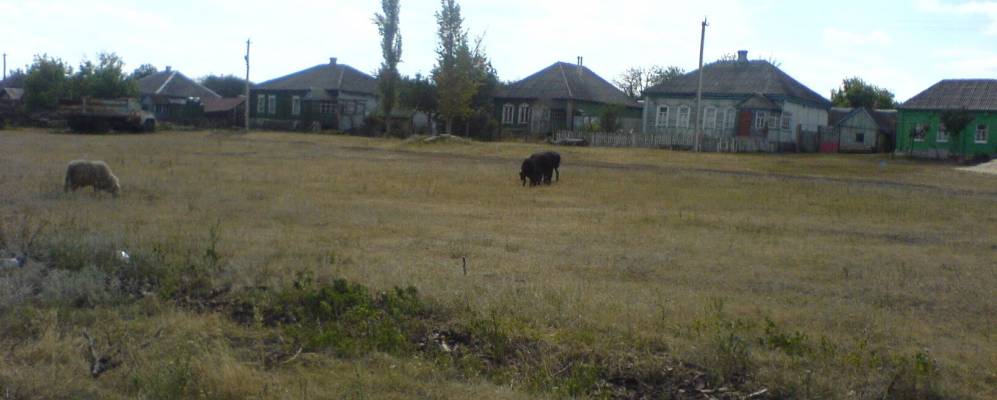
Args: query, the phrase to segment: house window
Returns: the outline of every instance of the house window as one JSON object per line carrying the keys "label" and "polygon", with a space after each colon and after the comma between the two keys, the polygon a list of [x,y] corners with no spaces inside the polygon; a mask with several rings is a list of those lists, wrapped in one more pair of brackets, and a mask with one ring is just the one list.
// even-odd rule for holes
{"label": "house window", "polygon": [[514,124],[515,105],[510,104],[505,104],[503,107],[502,119],[502,123],[506,125],[510,125]]}
{"label": "house window", "polygon": [[258,95],[257,104],[257,113],[260,114],[265,114],[266,112],[266,95]]}
{"label": "house window", "polygon": [[656,121],[655,126],[660,128],[668,126],[668,120],[670,112],[669,107],[665,106],[659,106],[657,112]]}
{"label": "house window", "polygon": [[770,113],[768,117],[768,119],[766,123],[766,127],[771,128],[778,128],[780,123],[779,118],[780,120],[779,115],[774,113]]}
{"label": "house window", "polygon": [[335,105],[332,102],[324,101],[319,104],[320,113],[324,115],[334,114]]}
{"label": "house window", "polygon": [[357,103],[353,101],[347,101],[342,104],[341,108],[341,112],[346,115],[357,115]]}
{"label": "house window", "polygon": [[938,127],[938,132],[936,138],[936,142],[939,143],[944,143],[949,141],[950,136],[944,124],[940,123]]}
{"label": "house window", "polygon": [[703,125],[704,129],[714,130],[717,126],[716,122],[717,114],[717,109],[714,107],[705,107],[703,115]]}
{"label": "house window", "polygon": [[689,128],[690,116],[690,107],[686,106],[680,106],[678,112],[677,127],[682,128]]}
{"label": "house window", "polygon": [[781,129],[787,131],[791,129],[792,125],[792,113],[788,112],[783,112],[781,122]]}
{"label": "house window", "polygon": [[757,111],[755,115],[755,119],[754,124],[755,129],[762,129],[766,127],[768,117],[768,113],[764,111]]}
{"label": "house window", "polygon": [[529,104],[524,103],[519,106],[518,121],[520,125],[524,125],[528,124],[530,116],[530,108]]}
{"label": "house window", "polygon": [[301,115],[301,98],[298,96],[293,96],[292,99],[292,115],[297,116]]}
{"label": "house window", "polygon": [[911,135],[912,139],[916,142],[922,142],[925,140],[927,129],[926,125],[922,124],[918,124],[914,126]]}
{"label": "house window", "polygon": [[277,103],[277,99],[276,95],[269,95],[268,98],[268,108],[269,114],[274,115],[276,114]]}
{"label": "house window", "polygon": [[864,133],[857,133],[855,137],[855,142],[858,143],[864,143],[865,135]]}
{"label": "house window", "polygon": [[987,125],[981,124],[977,126],[975,138],[975,143],[988,143],[988,132]]}
{"label": "house window", "polygon": [[735,125],[736,114],[736,110],[732,108],[728,108],[726,112],[724,125],[726,129],[733,129]]}

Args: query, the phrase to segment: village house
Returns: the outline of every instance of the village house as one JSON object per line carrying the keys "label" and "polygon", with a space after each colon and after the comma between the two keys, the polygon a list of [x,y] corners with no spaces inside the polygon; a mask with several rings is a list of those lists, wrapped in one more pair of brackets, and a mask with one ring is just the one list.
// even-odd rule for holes
{"label": "village house", "polygon": [[203,100],[203,119],[200,124],[210,127],[218,128],[241,127],[245,125],[245,96],[230,98],[215,98]]}
{"label": "village house", "polygon": [[641,106],[613,85],[582,64],[583,59],[579,57],[577,64],[558,62],[524,79],[500,88],[495,96],[496,118],[500,121],[503,132],[547,135],[562,130],[578,130],[598,126],[600,116],[608,105],[618,105],[621,109],[621,128],[625,130],[640,129]]}
{"label": "village house", "polygon": [[835,140],[833,152],[857,153],[890,152],[894,151],[896,126],[896,110],[871,110],[864,108],[832,108],[829,113],[828,125]]}
{"label": "village house", "polygon": [[18,88],[11,88],[5,87],[0,89],[0,101],[7,103],[14,104],[18,104],[22,101],[24,94],[24,89]]}
{"label": "village house", "polygon": [[[918,157],[941,158],[960,156],[993,155],[997,154],[997,139],[992,132],[997,126],[997,80],[989,79],[974,79],[972,80],[943,80],[905,102],[898,109],[898,151]],[[965,111],[972,115],[973,119],[961,133],[948,132],[941,120],[942,113]]]}
{"label": "village house", "polygon": [[[703,139],[732,138],[754,138],[773,151],[788,151],[799,150],[805,138],[815,138],[819,130],[826,126],[831,102],[799,82],[768,61],[748,59],[748,51],[739,51],[737,60],[714,62],[703,67],[702,110]],[[654,135],[669,135],[692,138],[695,134],[697,115],[696,109],[699,74],[697,70],[646,90],[643,111],[644,133]],[[817,140],[805,140],[813,144]]]}
{"label": "village house", "polygon": [[349,66],[338,63],[336,58],[331,58],[329,63],[316,66],[282,77],[258,84],[251,91],[249,106],[254,126],[296,130],[301,129],[336,129],[342,132],[364,127],[365,119],[376,111],[378,103],[376,78]]}
{"label": "village house", "polygon": [[168,66],[164,70],[145,77],[138,81],[140,99],[143,109],[152,112],[159,121],[178,122],[190,122],[203,114],[203,101],[207,99],[217,99],[222,97],[216,93]]}

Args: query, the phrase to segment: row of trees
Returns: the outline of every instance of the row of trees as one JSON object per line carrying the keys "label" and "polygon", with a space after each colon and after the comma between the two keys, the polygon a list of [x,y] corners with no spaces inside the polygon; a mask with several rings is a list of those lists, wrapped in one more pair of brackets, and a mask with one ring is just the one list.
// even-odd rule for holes
{"label": "row of trees", "polygon": [[[11,87],[23,87],[25,91],[25,106],[30,111],[51,111],[56,109],[61,99],[77,100],[83,97],[108,98],[134,97],[138,95],[138,80],[158,72],[157,67],[145,63],[130,73],[125,73],[123,60],[116,53],[99,53],[96,62],[84,59],[76,68],[62,60],[45,54],[35,56],[33,63],[24,70],[15,70],[4,83]],[[224,97],[233,97],[243,94],[245,80],[231,75],[210,75],[201,79],[202,84]]]}
{"label": "row of trees", "polygon": [[[401,77],[396,66],[401,62],[402,40],[400,33],[400,9],[399,0],[382,0],[382,12],[374,15],[374,22],[380,31],[383,60],[378,71],[378,88],[381,100],[380,110],[386,121],[390,121],[395,106],[400,105],[408,109],[425,113],[432,119],[439,117],[444,123],[444,133],[453,133],[456,125],[463,124],[465,133],[486,131],[494,129],[495,120],[492,116],[494,94],[499,85],[498,75],[484,51],[482,37],[471,40],[464,24],[460,6],[456,0],[441,0],[441,9],[436,13],[438,42],[436,50],[437,62],[429,76]],[[386,123],[386,132],[391,134],[391,123]]]}
{"label": "row of trees", "polygon": [[97,63],[87,60],[82,61],[77,69],[60,59],[44,55],[36,56],[32,65],[28,67],[23,79],[23,86],[25,90],[25,106],[32,111],[44,111],[57,109],[59,99],[78,99],[82,97],[95,97],[110,98],[135,96],[138,91],[137,83],[123,72],[124,64],[120,57],[113,53],[99,53]]}

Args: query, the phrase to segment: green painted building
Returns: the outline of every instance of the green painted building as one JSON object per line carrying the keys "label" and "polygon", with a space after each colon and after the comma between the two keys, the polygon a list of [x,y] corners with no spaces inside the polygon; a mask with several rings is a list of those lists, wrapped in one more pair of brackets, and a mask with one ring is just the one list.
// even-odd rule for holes
{"label": "green painted building", "polygon": [[[978,155],[997,155],[997,136],[994,131],[997,127],[997,80],[983,79],[973,80],[944,80],[915,96],[898,107],[897,148],[898,153],[927,158],[972,157]],[[972,114],[974,118],[962,132],[955,133],[947,131],[941,121],[941,116],[944,112],[964,110]]]}
{"label": "green painted building", "polygon": [[249,102],[251,118],[254,126],[273,129],[305,130],[332,129],[347,131],[363,127],[367,117],[373,114],[377,109],[376,79],[348,65],[339,64],[335,58],[331,58],[329,63],[320,65],[282,77],[258,84],[251,90]]}
{"label": "green painted building", "polygon": [[508,133],[539,134],[550,134],[565,130],[579,130],[598,125],[600,116],[607,105],[616,105],[622,107],[620,125],[623,130],[640,130],[641,106],[613,85],[583,65],[580,57],[577,64],[558,62],[528,77],[500,88],[495,98],[495,118],[501,123],[502,131]]}

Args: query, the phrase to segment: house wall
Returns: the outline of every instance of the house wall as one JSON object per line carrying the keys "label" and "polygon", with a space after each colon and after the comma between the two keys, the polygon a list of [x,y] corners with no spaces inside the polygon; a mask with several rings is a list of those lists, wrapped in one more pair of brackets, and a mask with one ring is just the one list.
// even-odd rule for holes
{"label": "house wall", "polygon": [[788,99],[783,106],[783,111],[792,113],[792,128],[798,127],[804,131],[815,132],[821,128],[827,126],[828,122],[828,110],[826,109],[802,104]]}
{"label": "house wall", "polygon": [[[908,154],[916,157],[933,158],[946,158],[956,155],[974,156],[982,154],[997,155],[997,112],[977,113],[974,119],[965,130],[956,135],[951,132],[947,141],[939,140],[938,133],[941,111],[903,110],[898,110],[897,137],[897,152]],[[986,143],[975,143],[977,125],[985,125],[988,131]],[[923,135],[920,139],[916,139],[912,136],[919,125],[924,127]]]}
{"label": "house wall", "polygon": [[[643,133],[649,133],[670,134],[674,133],[681,134],[691,134],[695,131],[696,123],[696,98],[676,97],[650,96],[645,99],[643,117]],[[668,127],[657,127],[658,117],[658,109],[662,106],[669,106],[669,121],[677,120],[679,107],[687,106],[690,110],[689,128],[677,128],[670,121]],[[703,98],[702,103],[703,110],[712,107],[724,112],[731,109],[737,111],[737,105],[744,99],[731,99]],[[704,129],[705,135],[711,137],[730,137],[735,135],[737,118],[735,114],[735,127],[718,126],[713,129]]]}
{"label": "house wall", "polygon": [[339,92],[339,99],[342,104],[345,101],[355,102],[356,106],[355,112],[351,113],[340,113],[339,126],[339,131],[347,131],[363,127],[365,124],[364,120],[369,116],[376,112],[378,107],[378,102],[376,97],[370,95],[345,92]]}
{"label": "house wall", "polygon": [[[251,118],[258,120],[279,121],[309,123],[313,121],[321,122],[327,128],[335,128],[342,131],[346,131],[363,127],[367,117],[376,112],[378,104],[377,98],[373,95],[344,92],[335,92],[331,101],[336,104],[332,114],[321,114],[319,110],[319,102],[311,102],[303,100],[307,93],[306,91],[276,91],[253,89],[249,101]],[[265,104],[263,113],[259,112],[259,95],[270,96],[276,96],[276,105],[275,109],[270,108],[269,99]],[[301,112],[296,116],[293,112],[293,99],[295,95],[302,99]]]}
{"label": "house wall", "polygon": [[876,152],[879,128],[874,119],[866,111],[860,111],[841,121],[835,128],[839,136],[839,151],[844,152]]}

